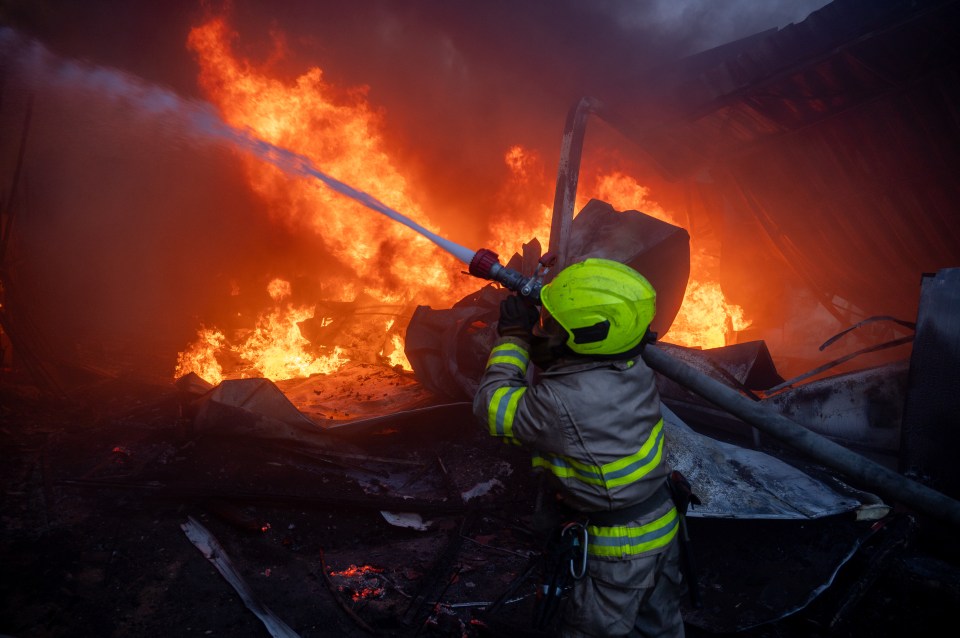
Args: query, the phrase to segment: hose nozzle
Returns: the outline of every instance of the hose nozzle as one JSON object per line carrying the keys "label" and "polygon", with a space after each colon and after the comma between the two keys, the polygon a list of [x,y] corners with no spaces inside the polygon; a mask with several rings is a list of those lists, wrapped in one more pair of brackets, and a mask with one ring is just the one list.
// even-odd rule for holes
{"label": "hose nozzle", "polygon": [[546,253],[540,260],[536,275],[527,278],[519,272],[501,265],[497,254],[489,249],[481,248],[474,255],[469,264],[469,273],[479,278],[492,280],[521,295],[531,298],[534,302],[539,302],[543,276],[555,260],[551,253]]}

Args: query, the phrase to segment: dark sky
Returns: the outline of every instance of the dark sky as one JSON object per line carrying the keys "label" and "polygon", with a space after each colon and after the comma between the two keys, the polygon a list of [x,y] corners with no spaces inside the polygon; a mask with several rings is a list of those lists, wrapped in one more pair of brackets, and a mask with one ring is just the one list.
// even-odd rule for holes
{"label": "dark sky", "polygon": [[[152,81],[169,84],[180,91],[191,91],[192,68],[184,46],[187,30],[209,12],[225,12],[236,17],[243,38],[253,44],[264,41],[270,30],[284,30],[294,49],[314,63],[360,76],[354,82],[372,83],[374,79],[417,62],[427,63],[426,71],[454,64],[480,79],[491,67],[531,81],[537,74],[569,84],[590,82],[606,75],[623,75],[627,67],[644,66],[719,45],[763,30],[801,20],[826,2],[822,0],[652,0],[484,0],[416,0],[405,2],[381,0],[273,2],[261,0],[168,0],[162,3],[139,0],[4,0],[0,5],[0,20],[39,38],[63,55],[87,58],[126,69]],[[414,64],[408,76],[421,75]]]}

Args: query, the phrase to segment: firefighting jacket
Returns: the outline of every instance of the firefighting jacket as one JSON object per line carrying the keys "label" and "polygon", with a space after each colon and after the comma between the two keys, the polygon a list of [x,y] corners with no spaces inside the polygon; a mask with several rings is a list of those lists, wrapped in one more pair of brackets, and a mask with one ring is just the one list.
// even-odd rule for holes
{"label": "firefighting jacket", "polygon": [[589,555],[612,560],[633,558],[662,551],[675,538],[679,524],[677,512],[668,498],[660,498],[668,471],[663,459],[664,433],[659,397],[653,373],[639,357],[629,360],[572,359],[560,362],[541,372],[535,384],[528,381],[529,345],[519,338],[499,338],[491,351],[473,403],[474,415],[486,425],[491,435],[531,449],[533,466],[549,473],[568,507],[583,513],[619,511],[659,499],[654,508],[629,524],[606,526],[589,525]]}

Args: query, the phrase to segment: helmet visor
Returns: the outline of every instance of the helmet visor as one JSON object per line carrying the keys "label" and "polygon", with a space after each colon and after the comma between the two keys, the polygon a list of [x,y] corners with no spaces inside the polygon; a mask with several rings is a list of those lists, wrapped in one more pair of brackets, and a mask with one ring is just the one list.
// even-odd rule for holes
{"label": "helmet visor", "polygon": [[532,332],[536,337],[546,338],[559,335],[563,329],[545,307],[541,307],[540,317],[538,323],[534,325]]}

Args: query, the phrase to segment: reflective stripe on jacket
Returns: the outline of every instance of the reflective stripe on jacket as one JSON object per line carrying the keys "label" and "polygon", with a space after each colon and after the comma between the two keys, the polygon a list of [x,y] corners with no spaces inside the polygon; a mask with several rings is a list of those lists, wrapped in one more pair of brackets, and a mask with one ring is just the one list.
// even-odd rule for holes
{"label": "reflective stripe on jacket", "polygon": [[588,555],[597,557],[629,559],[644,554],[653,553],[666,547],[676,536],[679,529],[679,518],[676,508],[670,503],[666,512],[647,523],[639,525],[627,525],[606,527],[587,525],[588,536]]}
{"label": "reflective stripe on jacket", "polygon": [[599,466],[582,463],[573,458],[534,452],[533,463],[534,467],[542,467],[548,470],[561,480],[576,480],[609,487],[628,484],[640,479],[659,466],[662,460],[663,444],[663,422],[662,417],[647,439],[637,452],[623,457],[603,466]]}
{"label": "reflective stripe on jacket", "polygon": [[[590,360],[566,360],[541,373],[535,383],[528,382],[529,345],[521,339],[501,338],[493,348],[473,402],[475,416],[485,424],[489,433],[506,441],[520,443],[533,451],[533,466],[549,471],[562,494],[566,506],[581,512],[622,509],[647,499],[661,486],[668,471],[663,464],[664,437],[660,403],[653,373],[639,357],[630,361]],[[676,534],[676,512],[667,503],[654,514],[624,527],[595,527],[591,532],[591,554],[611,558],[624,558],[663,549]]]}

